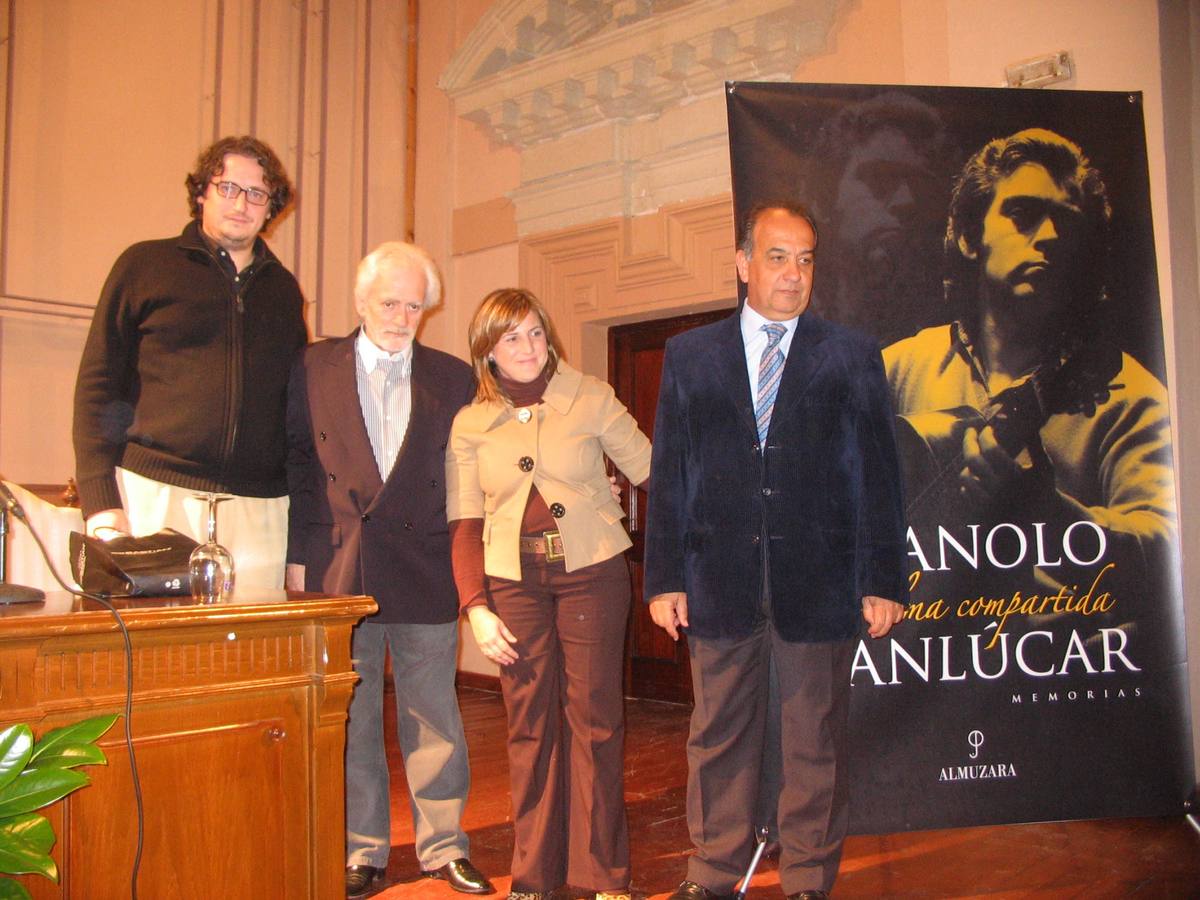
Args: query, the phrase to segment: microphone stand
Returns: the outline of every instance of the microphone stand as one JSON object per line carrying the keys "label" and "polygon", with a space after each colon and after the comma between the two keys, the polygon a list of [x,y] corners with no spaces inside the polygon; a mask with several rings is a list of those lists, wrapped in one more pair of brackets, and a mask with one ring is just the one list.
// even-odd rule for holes
{"label": "microphone stand", "polygon": [[768,841],[768,828],[764,825],[756,834],[757,844],[755,852],[744,877],[733,896],[734,900],[745,900],[746,895],[753,877],[766,848]]}
{"label": "microphone stand", "polygon": [[0,484],[0,606],[13,604],[44,601],[46,595],[42,590],[25,586],[7,583],[9,520],[8,516],[10,511],[19,518],[24,519],[24,511],[6,486]]}

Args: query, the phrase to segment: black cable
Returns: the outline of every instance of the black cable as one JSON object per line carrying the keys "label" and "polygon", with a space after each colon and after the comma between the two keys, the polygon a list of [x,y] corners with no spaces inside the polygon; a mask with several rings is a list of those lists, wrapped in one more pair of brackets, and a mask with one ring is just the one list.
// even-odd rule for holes
{"label": "black cable", "polygon": [[70,587],[65,583],[51,559],[40,537],[27,519],[23,508],[13,499],[7,505],[14,515],[23,522],[35,541],[46,564],[57,583],[67,592],[96,602],[109,611],[115,619],[123,639],[126,665],[126,692],[124,708],[125,741],[128,753],[137,813],[137,839],[135,856],[131,876],[131,899],[137,900],[137,884],[144,841],[144,807],[132,736],[131,724],[133,693],[133,658],[131,640],[128,630],[119,612],[106,596]]}

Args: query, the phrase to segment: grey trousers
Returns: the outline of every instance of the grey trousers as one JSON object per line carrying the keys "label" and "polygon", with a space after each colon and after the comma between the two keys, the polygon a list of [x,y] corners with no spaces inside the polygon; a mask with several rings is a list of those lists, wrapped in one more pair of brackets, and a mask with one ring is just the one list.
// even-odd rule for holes
{"label": "grey trousers", "polygon": [[[790,643],[782,640],[765,619],[752,636],[734,639],[703,639],[688,635],[695,700],[688,741],[688,824],[696,851],[689,861],[687,878],[721,894],[731,893],[753,855],[755,829],[771,806],[762,793],[762,778],[779,777],[778,812],[781,886],[785,894],[833,887],[848,821],[845,745],[854,641],[823,643]],[[777,738],[782,750],[782,767],[776,775],[764,771],[764,746],[770,741],[768,723],[772,676],[778,687]]]}
{"label": "grey trousers", "polygon": [[458,631],[457,622],[434,625],[362,623],[353,630],[352,661],[361,681],[356,685],[350,707],[345,760],[347,847],[347,865],[386,867],[391,844],[389,779],[383,733],[383,687],[385,652],[391,653],[399,742],[403,756],[415,836],[415,851],[422,870],[434,870],[457,858],[469,856],[468,839],[460,824],[470,784],[468,754],[455,688]]}

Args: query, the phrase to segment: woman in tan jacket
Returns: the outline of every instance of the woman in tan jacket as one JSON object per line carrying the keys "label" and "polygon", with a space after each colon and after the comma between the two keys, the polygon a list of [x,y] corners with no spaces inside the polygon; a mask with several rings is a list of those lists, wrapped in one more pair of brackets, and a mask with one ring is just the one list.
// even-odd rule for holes
{"label": "woman in tan jacket", "polygon": [[454,570],[461,603],[482,653],[501,666],[500,679],[508,717],[508,747],[515,835],[510,900],[541,900],[565,884],[595,892],[598,898],[628,897],[629,857],[622,777],[624,721],[622,691],[623,644],[631,593],[623,551],[631,545],[605,471],[606,454],[635,486],[648,479],[651,444],[608,385],[565,364],[551,321],[536,297],[522,289],[502,289],[485,296],[469,327],[470,348],[478,385],[476,401],[459,412],[453,424],[447,454],[447,516],[450,521]]}

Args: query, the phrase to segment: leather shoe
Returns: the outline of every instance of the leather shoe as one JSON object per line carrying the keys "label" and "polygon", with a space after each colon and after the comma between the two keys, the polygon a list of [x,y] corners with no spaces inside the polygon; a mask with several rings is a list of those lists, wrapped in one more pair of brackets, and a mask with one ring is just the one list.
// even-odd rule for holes
{"label": "leather shoe", "polygon": [[787,895],[789,900],[828,900],[829,895],[826,891],[820,890],[807,890]]}
{"label": "leather shoe", "polygon": [[668,900],[730,900],[731,895],[718,894],[695,882],[684,880],[668,898]]}
{"label": "leather shoe", "polygon": [[345,888],[347,900],[357,900],[364,897],[369,893],[377,880],[383,876],[384,872],[383,868],[366,865],[353,865],[346,868]]}
{"label": "leather shoe", "polygon": [[428,878],[445,880],[455,891],[471,894],[490,894],[495,892],[493,885],[466,857],[456,859],[435,870],[421,872],[422,876]]}

